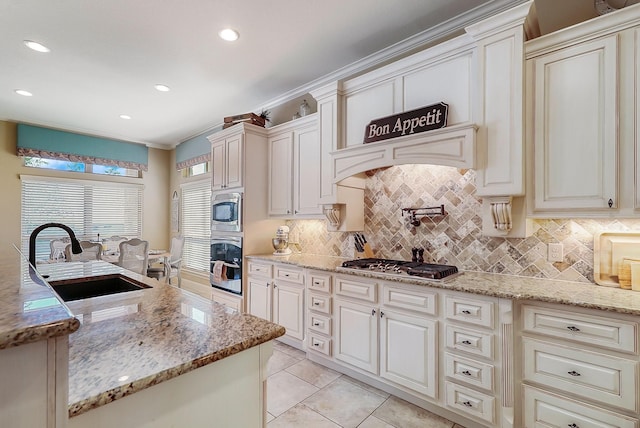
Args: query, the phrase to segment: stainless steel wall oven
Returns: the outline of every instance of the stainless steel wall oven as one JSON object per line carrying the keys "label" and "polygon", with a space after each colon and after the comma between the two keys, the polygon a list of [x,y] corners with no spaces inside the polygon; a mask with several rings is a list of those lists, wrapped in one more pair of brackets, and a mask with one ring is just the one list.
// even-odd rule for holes
{"label": "stainless steel wall oven", "polygon": [[210,269],[210,282],[213,287],[239,295],[243,295],[242,284],[242,266],[243,262],[242,243],[242,237],[236,236],[212,235],[210,252],[211,256]]}

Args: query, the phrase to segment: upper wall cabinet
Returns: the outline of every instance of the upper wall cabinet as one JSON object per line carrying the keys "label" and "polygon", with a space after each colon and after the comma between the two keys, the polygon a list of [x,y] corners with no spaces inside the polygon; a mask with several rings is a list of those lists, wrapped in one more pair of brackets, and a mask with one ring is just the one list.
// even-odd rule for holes
{"label": "upper wall cabinet", "polygon": [[530,214],[535,217],[631,217],[640,215],[640,188],[638,180],[638,139],[639,97],[638,26],[640,22],[640,7],[632,6],[526,43],[526,128],[528,171],[527,179]]}
{"label": "upper wall cabinet", "polygon": [[213,172],[212,185],[212,191],[234,188],[241,188],[243,184],[242,178],[243,176],[243,133],[237,133],[226,138],[223,138],[212,143],[212,168]]}
{"label": "upper wall cabinet", "polygon": [[533,116],[532,126],[535,176],[534,183],[534,211],[572,210],[572,212],[617,208],[619,203],[617,183],[618,169],[617,155],[619,148],[617,132],[617,65],[618,35],[612,35],[586,42],[529,59],[527,64],[531,79],[532,110]]}
{"label": "upper wall cabinet", "polygon": [[321,175],[320,148],[316,115],[311,116],[300,119],[269,129],[269,215],[291,218],[308,217],[321,217],[323,213],[320,203],[320,179]]}

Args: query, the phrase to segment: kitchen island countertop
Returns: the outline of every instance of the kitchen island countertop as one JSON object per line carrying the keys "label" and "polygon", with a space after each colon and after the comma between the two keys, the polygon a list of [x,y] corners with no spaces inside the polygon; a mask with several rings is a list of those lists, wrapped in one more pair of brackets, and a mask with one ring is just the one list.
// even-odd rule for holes
{"label": "kitchen island countertop", "polygon": [[247,259],[284,263],[306,268],[349,274],[392,282],[411,284],[517,300],[526,300],[556,303],[640,316],[640,292],[587,283],[471,271],[465,271],[461,274],[441,281],[394,277],[366,270],[345,269],[341,267],[342,262],[350,259],[338,257],[308,254],[294,254],[287,256],[261,255],[249,255]]}
{"label": "kitchen island countertop", "polygon": [[2,274],[0,281],[0,349],[69,334],[69,416],[72,417],[266,342],[283,335],[285,331],[283,327],[247,314],[241,314],[195,294],[101,261],[62,263],[38,265],[38,271],[48,282],[115,274],[125,276],[150,286],[146,289],[74,302],[61,303],[48,285],[39,284],[30,277],[28,261],[14,247],[3,244],[0,248],[0,267]]}

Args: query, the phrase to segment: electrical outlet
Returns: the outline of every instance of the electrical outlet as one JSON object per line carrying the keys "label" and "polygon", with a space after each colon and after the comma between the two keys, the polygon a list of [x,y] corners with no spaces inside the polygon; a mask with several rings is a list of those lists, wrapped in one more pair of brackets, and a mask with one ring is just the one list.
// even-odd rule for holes
{"label": "electrical outlet", "polygon": [[548,246],[548,261],[551,262],[562,262],[563,260],[563,244],[561,243],[549,243]]}

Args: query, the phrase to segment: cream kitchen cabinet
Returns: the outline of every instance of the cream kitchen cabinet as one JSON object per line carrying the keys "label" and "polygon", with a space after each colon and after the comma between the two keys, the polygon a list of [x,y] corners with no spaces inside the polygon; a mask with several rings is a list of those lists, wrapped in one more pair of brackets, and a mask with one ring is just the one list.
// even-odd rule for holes
{"label": "cream kitchen cabinet", "polygon": [[269,146],[269,216],[296,217],[321,217],[323,213],[320,204],[320,178],[321,174],[320,153],[320,143],[316,121],[315,114],[270,129]]}
{"label": "cream kitchen cabinet", "polygon": [[638,355],[639,324],[635,317],[616,314],[609,315],[586,309],[571,309],[565,305],[539,304],[522,304],[520,308],[523,394],[523,426],[531,427],[538,426],[589,427],[593,426],[630,427],[639,428],[640,395],[639,386],[640,361]]}
{"label": "cream kitchen cabinet", "polygon": [[[436,308],[436,295],[429,293],[424,294],[382,283],[338,276],[336,280],[335,316],[336,336],[335,358],[348,364],[378,376],[426,397],[436,398],[438,389],[437,363],[438,359],[438,320],[423,316]],[[383,293],[382,302],[378,303],[377,286],[382,287]],[[412,309],[422,314],[414,314],[405,310]]]}
{"label": "cream kitchen cabinet", "polygon": [[240,188],[243,184],[243,134],[236,134],[212,143],[212,191],[234,188]]}
{"label": "cream kitchen cabinet", "polygon": [[332,357],[333,326],[332,311],[332,298],[331,296],[333,276],[327,272],[322,271],[308,270],[305,275],[307,311],[306,324],[307,330],[306,347],[308,351],[320,353],[328,357]]}
{"label": "cream kitchen cabinet", "polygon": [[248,306],[248,313],[278,323],[286,328],[286,334],[278,340],[301,349],[304,336],[304,270],[293,266],[276,263],[272,264],[260,261],[250,260],[248,264],[249,268],[248,283],[249,287]]}

